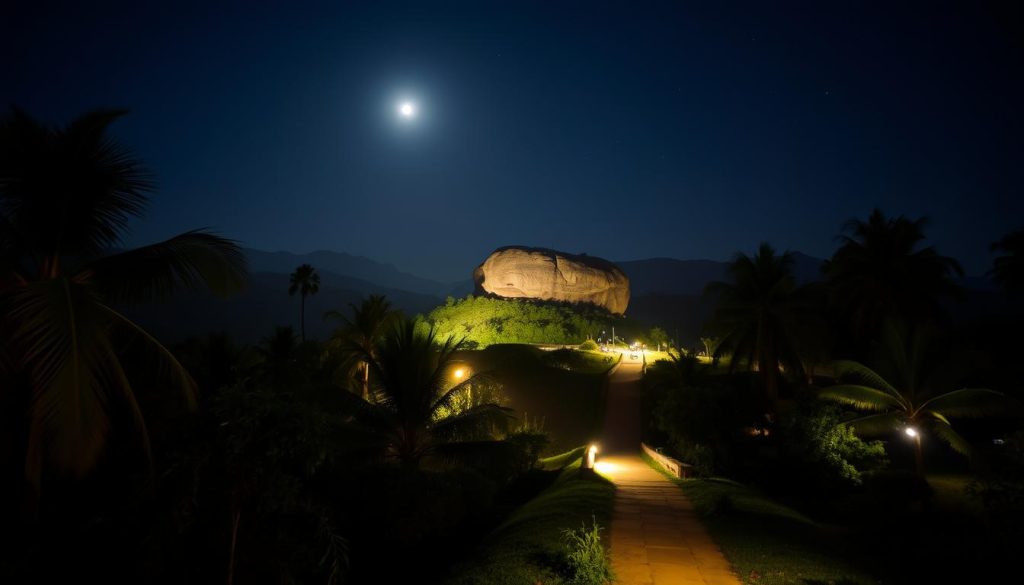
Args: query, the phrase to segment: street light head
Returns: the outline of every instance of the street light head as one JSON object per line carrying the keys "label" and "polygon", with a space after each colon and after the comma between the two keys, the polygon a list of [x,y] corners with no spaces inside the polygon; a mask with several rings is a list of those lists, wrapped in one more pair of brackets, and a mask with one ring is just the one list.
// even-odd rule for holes
{"label": "street light head", "polygon": [[910,427],[908,426],[905,430],[906,435],[909,437],[913,438],[918,436],[918,432],[914,427]]}
{"label": "street light head", "polygon": [[454,371],[454,376],[457,380],[461,380],[465,375],[465,371],[463,368],[459,368]]}
{"label": "street light head", "polygon": [[584,469],[594,469],[595,466],[598,449],[597,445],[591,444],[588,448],[584,458],[583,457],[582,465]]}

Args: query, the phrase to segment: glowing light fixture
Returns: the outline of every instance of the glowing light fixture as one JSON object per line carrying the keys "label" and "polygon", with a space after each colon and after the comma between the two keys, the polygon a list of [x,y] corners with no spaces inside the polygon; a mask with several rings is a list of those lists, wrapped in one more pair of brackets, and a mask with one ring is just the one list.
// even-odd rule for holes
{"label": "glowing light fixture", "polygon": [[594,469],[597,455],[598,449],[597,445],[591,444],[587,450],[586,455],[584,459],[583,465],[585,469]]}
{"label": "glowing light fixture", "polygon": [[409,101],[405,101],[400,103],[398,107],[398,112],[403,118],[410,119],[416,116],[417,111],[416,106],[413,102]]}
{"label": "glowing light fixture", "polygon": [[918,431],[913,427],[907,427],[905,430],[905,434],[909,437],[914,438],[918,436]]}
{"label": "glowing light fixture", "polygon": [[463,368],[459,368],[454,371],[454,377],[459,380],[461,380],[465,375],[465,371]]}

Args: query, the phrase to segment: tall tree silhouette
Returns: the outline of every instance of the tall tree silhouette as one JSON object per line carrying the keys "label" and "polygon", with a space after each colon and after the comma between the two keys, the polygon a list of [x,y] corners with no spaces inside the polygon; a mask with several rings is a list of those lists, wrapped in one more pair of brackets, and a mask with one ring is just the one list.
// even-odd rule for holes
{"label": "tall tree silhouette", "polygon": [[863,340],[875,339],[884,321],[894,319],[922,325],[935,323],[942,315],[940,299],[957,296],[961,290],[952,278],[964,273],[956,261],[940,254],[931,246],[921,247],[927,222],[925,218],[911,220],[904,217],[888,218],[876,208],[865,221],[851,220],[845,224],[840,246],[823,268],[830,290],[831,302],[835,310],[846,319],[856,337]]}
{"label": "tall tree silhouette", "polygon": [[1018,295],[1024,293],[1024,229],[1009,233],[997,242],[993,243],[991,247],[993,252],[1001,252],[1004,253],[996,258],[991,273],[995,281],[1009,293]]}
{"label": "tall tree silhouette", "polygon": [[108,127],[126,112],[102,109],[81,116],[62,128],[49,128],[17,109],[0,120],[0,389],[14,394],[28,416],[22,425],[26,476],[37,489],[45,466],[78,476],[93,468],[112,428],[111,410],[126,406],[148,451],[148,440],[143,417],[134,393],[129,369],[122,359],[126,339],[133,351],[149,351],[160,360],[166,380],[191,402],[195,383],[173,355],[156,339],[114,307],[166,297],[180,290],[205,286],[222,295],[240,289],[245,279],[245,258],[236,243],[205,231],[190,231],[159,243],[124,251],[118,249],[130,220],[142,216],[154,186],[151,172],[129,150],[108,136]]}
{"label": "tall tree silhouette", "polygon": [[296,293],[300,294],[300,322],[301,340],[306,341],[304,321],[304,313],[305,301],[307,296],[316,294],[319,290],[320,278],[314,267],[308,264],[302,264],[291,274],[290,278],[289,295],[293,297]]}
{"label": "tall tree silhouette", "polygon": [[957,379],[956,361],[929,346],[929,339],[921,328],[910,335],[889,322],[884,327],[882,351],[875,369],[854,361],[839,361],[835,363],[835,371],[840,383],[822,390],[819,397],[876,413],[848,422],[856,430],[869,435],[906,429],[915,443],[915,470],[920,475],[924,476],[924,465],[920,434],[927,432],[950,445],[955,450],[968,456],[971,452],[971,445],[951,427],[950,417],[978,417],[1006,412],[1009,405],[1002,394],[987,389],[969,388],[953,389]]}
{"label": "tall tree silhouette", "polygon": [[730,369],[742,365],[757,371],[762,378],[769,405],[774,411],[779,401],[780,364],[796,375],[802,375],[802,364],[796,348],[796,317],[799,311],[799,294],[792,272],[792,255],[788,252],[778,256],[769,244],[762,243],[754,257],[739,253],[727,268],[732,281],[710,283],[706,288],[706,294],[718,296],[718,303],[710,326],[721,338],[713,354],[716,359],[726,355],[731,356]]}
{"label": "tall tree silhouette", "polygon": [[324,315],[324,319],[341,319],[343,324],[333,335],[330,343],[333,349],[339,350],[345,358],[344,363],[357,363],[362,383],[361,394],[364,400],[370,400],[369,387],[370,368],[365,356],[375,356],[383,334],[391,327],[400,314],[391,308],[391,303],[382,295],[371,295],[358,305],[350,303],[351,317],[346,316],[338,311],[329,311]]}
{"label": "tall tree silhouette", "polygon": [[417,332],[415,320],[399,319],[386,330],[375,353],[365,352],[362,357],[370,365],[373,400],[366,401],[353,394],[346,394],[357,425],[363,430],[362,445],[400,463],[404,467],[417,468],[424,458],[435,457],[445,460],[474,459],[479,460],[506,446],[500,441],[493,440],[494,433],[505,431],[511,416],[509,410],[494,403],[482,403],[463,400],[471,386],[482,382],[480,373],[452,385],[451,373],[455,353],[462,345],[452,338],[442,341],[437,340],[433,329],[426,333]]}

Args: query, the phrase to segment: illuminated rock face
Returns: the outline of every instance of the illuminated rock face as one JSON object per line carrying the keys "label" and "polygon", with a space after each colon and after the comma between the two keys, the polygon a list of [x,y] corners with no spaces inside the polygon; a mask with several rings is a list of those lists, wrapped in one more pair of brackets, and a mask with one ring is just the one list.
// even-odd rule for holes
{"label": "illuminated rock face", "polygon": [[628,305],[630,295],[628,278],[615,264],[603,259],[582,255],[574,255],[545,249],[511,246],[497,249],[473,272],[477,290],[508,298],[525,298],[594,304],[605,308],[615,314],[624,314]]}

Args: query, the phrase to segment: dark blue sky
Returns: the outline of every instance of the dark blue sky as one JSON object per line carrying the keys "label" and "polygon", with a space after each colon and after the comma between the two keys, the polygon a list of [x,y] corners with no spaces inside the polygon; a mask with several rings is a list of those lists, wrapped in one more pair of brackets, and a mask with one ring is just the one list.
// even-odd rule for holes
{"label": "dark blue sky", "polygon": [[[255,8],[255,1],[219,8],[183,2],[75,8],[49,2],[18,2],[0,18],[0,103],[16,104],[55,124],[96,106],[124,106],[133,110],[115,129],[158,173],[160,188],[147,218],[135,227],[129,243],[137,244],[207,225],[254,248],[299,251],[330,249],[366,255],[439,280],[461,279],[495,247],[512,244],[543,246],[623,260],[656,256],[725,259],[738,250],[751,251],[760,240],[823,257],[831,254],[841,223],[879,206],[888,213],[931,217],[930,239],[975,275],[989,269],[988,243],[1024,224],[1024,95],[1021,9],[965,2],[954,8],[929,3],[893,12],[891,2],[702,4],[501,3],[284,3]],[[394,106],[403,95],[417,100],[421,115],[410,124],[399,123]]]}

